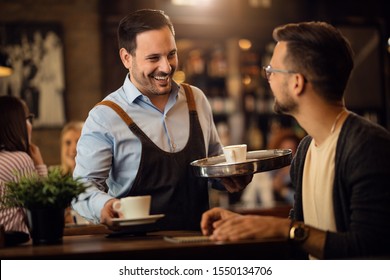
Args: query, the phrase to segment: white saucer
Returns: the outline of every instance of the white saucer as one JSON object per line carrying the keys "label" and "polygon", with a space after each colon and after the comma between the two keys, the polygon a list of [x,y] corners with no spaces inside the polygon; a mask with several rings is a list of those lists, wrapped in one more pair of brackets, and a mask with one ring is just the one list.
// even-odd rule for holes
{"label": "white saucer", "polygon": [[156,222],[159,219],[165,216],[164,214],[157,214],[155,215],[150,215],[146,217],[138,218],[127,219],[123,218],[114,218],[112,219],[113,225],[118,226],[130,226],[137,225],[148,224]]}

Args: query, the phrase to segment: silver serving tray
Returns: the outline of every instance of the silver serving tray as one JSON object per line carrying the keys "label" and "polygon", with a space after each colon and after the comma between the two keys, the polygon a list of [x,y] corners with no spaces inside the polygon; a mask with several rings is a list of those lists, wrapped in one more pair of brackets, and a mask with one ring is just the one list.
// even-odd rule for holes
{"label": "silver serving tray", "polygon": [[225,177],[249,175],[281,168],[291,164],[292,156],[292,151],[289,149],[281,150],[283,149],[274,149],[272,150],[260,150],[247,152],[247,159],[245,162],[235,163],[227,163],[223,154],[217,156],[201,159],[191,162],[192,168],[196,176],[201,177],[215,178],[216,177]]}

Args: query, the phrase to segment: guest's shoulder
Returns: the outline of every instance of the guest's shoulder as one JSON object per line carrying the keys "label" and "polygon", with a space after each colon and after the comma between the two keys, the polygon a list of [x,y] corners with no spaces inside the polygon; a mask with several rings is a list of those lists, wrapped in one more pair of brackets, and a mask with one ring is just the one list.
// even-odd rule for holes
{"label": "guest's shoulder", "polygon": [[382,126],[354,113],[350,113],[344,124],[340,134],[341,139],[348,139],[349,142],[363,142],[361,143],[370,142],[382,141],[386,142],[390,141],[390,133],[387,129]]}
{"label": "guest's shoulder", "polygon": [[371,121],[352,113],[347,118],[340,133],[338,144],[338,152],[344,154],[359,157],[372,157],[372,160],[376,161],[375,158],[384,157],[390,157],[390,132],[383,127]]}
{"label": "guest's shoulder", "polygon": [[0,158],[3,160],[9,160],[10,163],[15,162],[22,162],[31,163],[32,161],[31,157],[25,152],[19,151],[1,151],[0,154]]}
{"label": "guest's shoulder", "polygon": [[31,158],[27,153],[20,151],[1,151],[0,154],[0,161],[1,169],[5,171],[6,170],[10,172],[14,172],[18,170],[22,170],[26,168],[27,167],[34,167],[34,164]]}

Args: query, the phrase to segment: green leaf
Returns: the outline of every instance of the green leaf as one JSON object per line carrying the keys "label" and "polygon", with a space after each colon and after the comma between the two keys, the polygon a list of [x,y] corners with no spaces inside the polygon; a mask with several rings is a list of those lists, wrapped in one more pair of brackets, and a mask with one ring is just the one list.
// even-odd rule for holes
{"label": "green leaf", "polygon": [[4,194],[1,199],[1,204],[0,208],[13,207],[22,207],[30,209],[51,206],[57,206],[65,208],[70,205],[71,201],[86,190],[86,187],[84,183],[80,182],[80,179],[75,179],[69,174],[62,174],[60,168],[56,168],[50,169],[47,177],[41,177],[35,174],[30,176],[17,176],[20,178],[18,182],[11,181],[6,183]]}

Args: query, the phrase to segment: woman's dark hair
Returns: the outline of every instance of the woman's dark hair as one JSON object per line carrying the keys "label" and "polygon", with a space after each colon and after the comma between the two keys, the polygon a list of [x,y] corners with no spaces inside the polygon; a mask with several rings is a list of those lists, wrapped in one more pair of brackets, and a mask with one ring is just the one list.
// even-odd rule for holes
{"label": "woman's dark hair", "polygon": [[22,151],[30,154],[29,149],[29,144],[27,126],[26,121],[27,107],[22,100],[12,96],[0,96],[0,149],[10,151]]}
{"label": "woman's dark hair", "polygon": [[147,31],[161,29],[166,26],[169,28],[173,36],[175,36],[175,32],[172,23],[167,15],[165,15],[163,11],[159,10],[147,9],[142,9],[129,14],[120,21],[117,33],[119,49],[124,48],[131,54],[133,55],[136,49],[136,38],[137,34]]}
{"label": "woman's dark hair", "polygon": [[322,22],[303,22],[301,23],[288,24],[276,28],[273,33],[273,37],[277,42],[282,41],[287,42],[287,52],[285,60],[289,65],[291,71],[302,73],[309,82],[312,83],[314,89],[326,100],[330,102],[336,102],[342,100],[345,89],[351,72],[353,68],[353,52],[347,39],[342,35],[340,31],[328,23]]}

